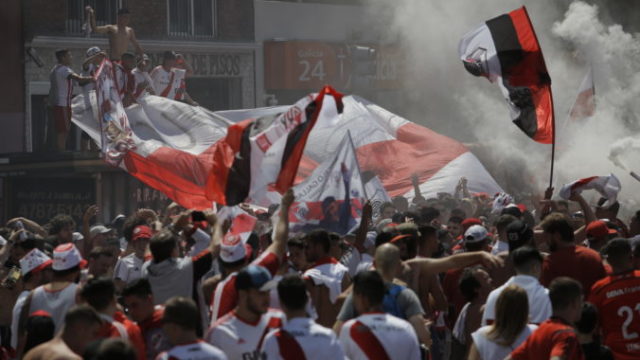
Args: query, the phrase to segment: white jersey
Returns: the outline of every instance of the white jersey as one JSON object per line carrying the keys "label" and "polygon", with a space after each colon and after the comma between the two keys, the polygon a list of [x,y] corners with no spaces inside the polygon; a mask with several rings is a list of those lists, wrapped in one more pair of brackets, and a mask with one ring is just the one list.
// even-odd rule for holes
{"label": "white jersey", "polygon": [[347,357],[352,360],[378,358],[383,353],[388,359],[419,360],[421,355],[417,337],[410,323],[404,320],[385,313],[368,313],[346,322],[343,326],[340,333],[340,342]]}
{"label": "white jersey", "polygon": [[149,93],[150,89],[155,95],[156,91],[153,84],[154,83],[150,76],[148,72],[140,70],[139,68],[134,68],[132,71],[134,78],[135,83],[134,88],[134,98],[137,99]]}
{"label": "white jersey", "polygon": [[486,337],[487,332],[491,329],[491,326],[484,326],[471,334],[474,343],[480,355],[480,358],[484,360],[497,359],[504,359],[516,348],[526,340],[530,334],[534,332],[537,326],[531,324],[526,326],[516,338],[513,344],[509,346],[500,345],[494,341],[490,340]]}
{"label": "white jersey", "polygon": [[487,299],[481,323],[483,326],[492,323],[495,318],[495,309],[497,300],[499,296],[506,287],[513,284],[520,286],[526,291],[529,304],[530,323],[540,324],[549,318],[552,314],[552,309],[550,299],[548,293],[548,289],[544,288],[539,282],[537,278],[526,275],[517,275],[511,277],[506,283],[491,292]]}
{"label": "white jersey", "polygon": [[114,279],[118,279],[126,283],[130,283],[142,277],[142,267],[144,263],[144,259],[141,259],[136,256],[134,252],[124,257],[119,258],[115,266],[113,275]]}
{"label": "white jersey", "polygon": [[73,81],[70,77],[74,72],[67,66],[58,63],[50,72],[50,82],[49,101],[51,105],[56,106],[69,107],[71,104],[71,99],[73,91]]}
{"label": "white jersey", "polygon": [[207,342],[219,348],[231,359],[256,360],[261,359],[260,349],[266,336],[271,330],[280,328],[284,322],[284,313],[270,308],[267,313],[263,314],[258,323],[249,323],[238,317],[234,310],[228,313],[217,321],[212,328],[210,328],[205,338]]}
{"label": "white jersey", "polygon": [[160,353],[156,358],[156,360],[226,360],[227,356],[221,350],[201,340],[196,341],[198,342],[176,346],[165,352]]}
{"label": "white jersey", "polygon": [[65,288],[55,291],[46,290],[44,286],[40,286],[33,290],[31,297],[31,301],[30,305],[29,314],[39,310],[47,311],[51,316],[55,325],[55,331],[57,332],[61,329],[64,322],[64,318],[67,312],[72,306],[76,304],[76,293],[78,285],[74,283],[69,283]]}
{"label": "white jersey", "polygon": [[313,265],[313,267],[305,271],[303,275],[304,279],[311,279],[315,285],[323,285],[327,287],[329,291],[329,295],[331,303],[335,303],[342,290],[342,282],[344,277],[348,272],[347,267],[341,264],[333,258],[327,257],[320,260]]}
{"label": "white jersey", "polygon": [[262,349],[262,353],[265,360],[280,359],[287,360],[291,359],[308,360],[315,359],[319,360],[334,359],[345,359],[344,353],[340,344],[333,331],[315,323],[311,318],[296,318],[288,320],[285,326],[281,329],[275,330],[268,334],[264,342]]}
{"label": "white jersey", "polygon": [[11,328],[11,346],[13,349],[17,349],[18,338],[17,333],[18,335],[18,325],[21,312],[25,301],[30,292],[30,291],[26,290],[21,292],[21,293],[17,299],[15,304],[13,308]]}
{"label": "white jersey", "polygon": [[151,71],[150,76],[153,81],[153,87],[156,93],[156,95],[166,97],[171,99],[180,100],[182,99],[182,94],[181,89],[184,85],[184,81],[186,74],[186,70],[172,67],[170,71],[165,70],[160,64]]}

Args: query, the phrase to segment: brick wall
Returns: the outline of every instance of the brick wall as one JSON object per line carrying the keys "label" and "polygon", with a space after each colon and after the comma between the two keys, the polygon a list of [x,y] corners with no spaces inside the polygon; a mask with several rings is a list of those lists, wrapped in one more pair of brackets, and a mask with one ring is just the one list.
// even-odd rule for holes
{"label": "brick wall", "polygon": [[34,35],[63,35],[65,31],[65,22],[66,18],[67,4],[66,0],[23,0],[24,26],[24,35],[25,41],[30,41]]}
{"label": "brick wall", "polygon": [[253,0],[217,0],[217,27],[219,40],[238,41],[242,40],[251,41],[254,39],[254,13]]}
{"label": "brick wall", "polygon": [[166,0],[128,0],[128,8],[131,13],[131,27],[135,29],[137,38],[142,39],[159,39],[166,38],[167,30],[167,4]]}

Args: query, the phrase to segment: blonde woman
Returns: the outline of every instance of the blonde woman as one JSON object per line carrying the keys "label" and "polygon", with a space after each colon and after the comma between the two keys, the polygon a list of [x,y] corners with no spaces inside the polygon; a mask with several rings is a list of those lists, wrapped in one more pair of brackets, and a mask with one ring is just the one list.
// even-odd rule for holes
{"label": "blonde woman", "polygon": [[482,327],[472,334],[473,343],[470,349],[468,360],[483,360],[504,359],[528,337],[537,327],[536,325],[528,325],[529,315],[527,292],[522,288],[513,284],[506,287],[496,301],[495,318],[495,322],[491,325]]}

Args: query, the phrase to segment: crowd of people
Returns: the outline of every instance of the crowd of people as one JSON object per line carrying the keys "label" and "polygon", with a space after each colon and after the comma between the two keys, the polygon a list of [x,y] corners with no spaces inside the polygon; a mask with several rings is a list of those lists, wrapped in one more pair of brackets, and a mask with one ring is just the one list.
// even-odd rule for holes
{"label": "crowd of people", "polygon": [[438,198],[426,199],[417,194],[410,204],[403,196],[381,205],[374,216],[370,203],[363,207],[360,225],[344,236],[320,228],[293,234],[289,230],[287,213],[295,198],[291,190],[284,195],[280,206],[265,213],[242,205],[242,209],[259,220],[247,242],[229,232],[230,218],[208,211],[202,212],[179,208],[174,202],[161,212],[143,208],[126,217],[121,214],[105,225],[93,223],[100,210],[95,206],[88,207],[78,228],[72,218],[61,213],[42,226],[26,218],[13,218],[0,230],[2,273],[0,305],[2,357],[6,359],[329,359],[638,359],[640,353],[640,249],[640,212],[627,222],[618,219],[619,203],[592,206],[580,195],[574,194],[568,202],[551,200],[551,190],[535,204],[521,204],[484,194],[469,194],[462,179],[455,195],[441,194]]}
{"label": "crowd of people", "polygon": [[[125,8],[118,10],[117,24],[100,26],[96,25],[95,14],[91,7],[87,7],[87,20],[93,32],[107,35],[109,39],[109,51],[104,51],[95,45],[87,49],[79,73],[72,70],[73,60],[72,53],[67,49],[55,50],[57,64],[50,72],[50,84],[49,103],[53,125],[56,135],[56,146],[59,151],[65,151],[71,123],[71,103],[75,82],[80,85],[85,93],[94,89],[95,75],[104,59],[112,60],[114,85],[120,95],[124,108],[132,105],[148,94],[165,97],[195,106],[199,105],[187,93],[185,79],[193,74],[193,69],[185,60],[184,56],[173,51],[164,51],[160,64],[150,70],[151,61],[138,42],[133,29],[128,26],[130,19],[130,12]],[[128,51],[130,43],[134,48],[136,53]]]}
{"label": "crowd of people", "polygon": [[[306,227],[296,234],[291,231],[287,215],[296,197],[291,190],[283,195],[281,203],[265,212],[243,204],[242,210],[258,219],[247,241],[230,231],[230,218],[214,212],[183,209],[173,203],[165,209],[141,209],[102,224],[95,221],[102,216],[97,205],[87,208],[79,227],[68,214],[59,214],[44,224],[17,216],[0,228],[0,360],[9,359],[359,359],[515,359],[640,359],[640,210],[628,222],[618,218],[621,204],[598,201],[595,207],[576,192],[569,200],[552,200],[552,187],[537,199],[469,193],[464,177],[452,193],[425,200],[418,188],[411,202],[400,196],[374,209],[367,203],[360,211],[360,221],[353,231],[342,235],[321,226],[332,221],[321,221],[316,229]],[[51,97],[60,150],[66,146],[74,81],[91,90],[95,73],[106,56],[114,62],[114,81],[126,107],[148,93],[196,104],[186,93],[184,78],[194,72],[179,53],[165,52],[161,64],[148,73],[149,62],[129,25],[129,12],[121,8],[116,25],[96,26],[93,9],[86,8],[91,30],[109,35],[109,54],[94,46],[87,50],[80,75],[71,70],[72,54],[66,49],[55,52],[58,63],[51,73]],[[136,54],[127,51],[132,44]]]}

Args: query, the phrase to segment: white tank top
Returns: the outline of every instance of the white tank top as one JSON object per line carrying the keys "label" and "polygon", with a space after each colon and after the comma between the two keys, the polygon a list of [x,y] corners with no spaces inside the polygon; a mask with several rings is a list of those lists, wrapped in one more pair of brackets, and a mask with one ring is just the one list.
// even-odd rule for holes
{"label": "white tank top", "polygon": [[472,334],[472,338],[482,360],[503,359],[509,355],[516,348],[527,339],[530,334],[537,329],[536,325],[528,324],[517,337],[511,346],[503,346],[491,340],[486,337],[487,332],[491,329],[491,326],[486,326],[482,327]]}
{"label": "white tank top", "polygon": [[78,285],[74,283],[71,283],[62,289],[57,291],[50,291],[45,289],[44,286],[39,286],[33,291],[31,301],[29,314],[35,311],[42,310],[47,311],[51,316],[54,322],[56,334],[61,329],[64,322],[64,318],[67,312],[75,303],[76,292]]}

